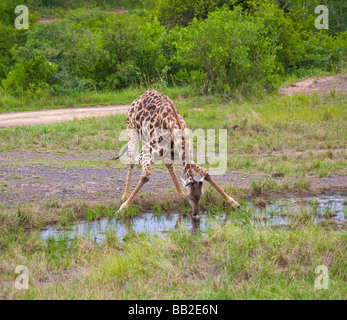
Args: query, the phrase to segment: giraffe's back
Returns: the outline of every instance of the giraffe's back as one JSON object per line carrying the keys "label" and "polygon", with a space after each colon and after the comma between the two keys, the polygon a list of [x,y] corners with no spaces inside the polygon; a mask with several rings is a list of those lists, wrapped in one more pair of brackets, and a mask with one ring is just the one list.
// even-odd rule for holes
{"label": "giraffe's back", "polygon": [[151,89],[150,89],[135,100],[131,105],[128,111],[127,121],[129,129],[135,129],[139,132],[141,132],[142,128],[145,123],[149,123],[151,131],[155,129],[166,129],[170,130],[177,129],[185,129],[186,125],[182,117],[178,112],[170,98],[163,94]]}

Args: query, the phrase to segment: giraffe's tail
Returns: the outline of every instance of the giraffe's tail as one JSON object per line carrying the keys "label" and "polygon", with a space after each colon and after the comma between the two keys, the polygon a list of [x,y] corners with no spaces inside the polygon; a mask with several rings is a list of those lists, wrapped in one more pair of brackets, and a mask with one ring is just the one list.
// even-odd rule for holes
{"label": "giraffe's tail", "polygon": [[116,160],[120,159],[123,155],[128,149],[128,144],[127,144],[121,148],[119,156],[111,159],[112,160]]}

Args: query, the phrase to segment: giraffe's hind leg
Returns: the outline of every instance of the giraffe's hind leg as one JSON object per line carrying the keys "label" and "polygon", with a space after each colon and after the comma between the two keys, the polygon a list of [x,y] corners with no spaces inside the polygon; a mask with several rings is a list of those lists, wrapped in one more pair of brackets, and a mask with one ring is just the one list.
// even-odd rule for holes
{"label": "giraffe's hind leg", "polygon": [[185,195],[177,178],[177,176],[174,170],[172,162],[171,164],[165,164],[168,169],[169,172],[173,180],[175,186],[180,197],[181,196],[185,196]]}
{"label": "giraffe's hind leg", "polygon": [[239,203],[234,200],[233,198],[226,194],[224,190],[213,180],[206,169],[200,166],[195,163],[192,163],[192,166],[195,171],[196,171],[217,190],[222,196],[226,201],[226,202],[230,204],[234,207],[240,207]]}

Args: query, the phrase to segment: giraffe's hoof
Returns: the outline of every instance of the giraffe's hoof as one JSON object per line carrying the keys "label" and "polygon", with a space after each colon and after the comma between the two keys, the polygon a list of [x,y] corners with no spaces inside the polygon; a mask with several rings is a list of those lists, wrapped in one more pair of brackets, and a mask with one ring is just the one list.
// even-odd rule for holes
{"label": "giraffe's hoof", "polygon": [[192,214],[192,218],[195,220],[199,220],[200,218],[200,217],[197,213],[197,215]]}
{"label": "giraffe's hoof", "polygon": [[229,198],[227,201],[234,209],[238,209],[240,208],[240,204],[230,197]]}
{"label": "giraffe's hoof", "polygon": [[121,213],[125,211],[127,207],[126,203],[123,203],[118,210],[117,213]]}

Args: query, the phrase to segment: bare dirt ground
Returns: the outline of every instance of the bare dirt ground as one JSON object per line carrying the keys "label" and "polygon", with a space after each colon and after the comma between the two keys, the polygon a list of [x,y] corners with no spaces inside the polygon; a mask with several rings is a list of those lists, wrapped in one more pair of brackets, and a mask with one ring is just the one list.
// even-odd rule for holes
{"label": "bare dirt ground", "polygon": [[[112,166],[86,166],[80,167],[64,166],[64,162],[76,162],[86,160],[99,161],[113,158],[115,154],[107,153],[101,154],[91,153],[71,155],[47,153],[21,152],[0,153],[0,204],[13,205],[24,203],[37,203],[56,199],[64,201],[79,199],[90,201],[103,201],[121,198],[126,177],[126,169],[118,169]],[[102,106],[74,108],[0,114],[0,127],[45,124],[82,118],[104,116],[127,111],[128,105],[115,106]],[[328,93],[332,90],[346,93],[347,81],[346,76],[333,76],[310,78],[298,82],[293,86],[280,88],[280,94],[291,95],[300,92],[307,94],[315,92],[322,93]],[[339,193],[347,196],[347,176],[333,175],[325,178],[310,178],[312,188],[305,192],[310,195]],[[169,174],[165,168],[161,170],[154,170],[150,182],[144,186],[142,193],[155,192],[174,187]],[[231,184],[244,188],[249,187],[252,180],[260,180],[261,175],[247,175],[240,173],[228,172],[224,175],[214,177],[216,181],[222,185]],[[135,187],[139,179],[141,172],[141,168],[135,168],[132,179],[131,188]],[[41,163],[37,165],[29,162]],[[54,165],[59,162],[63,165]]]}
{"label": "bare dirt ground", "polygon": [[342,76],[328,76],[314,77],[303,79],[300,81],[295,82],[295,84],[282,87],[278,90],[281,95],[292,95],[300,92],[306,94],[316,93],[321,94],[325,94],[329,93],[333,91],[345,93],[347,92],[347,76],[346,75]]}
{"label": "bare dirt ground", "polygon": [[44,23],[48,23],[56,20],[56,18],[52,18],[42,17],[44,18],[40,18],[39,17],[38,22]]}
{"label": "bare dirt ground", "polygon": [[[107,153],[100,155],[90,154],[76,155],[64,155],[49,153],[21,152],[13,152],[9,153],[0,153],[0,203],[10,205],[14,205],[20,203],[41,202],[56,199],[63,201],[82,199],[88,201],[97,201],[119,199],[124,189],[124,184],[127,172],[126,168],[121,170],[111,166],[107,167],[103,166],[97,167],[68,167],[52,165],[33,165],[24,163],[34,160],[49,163],[58,163],[62,161],[73,161],[88,160],[99,161],[113,158],[115,154]],[[175,187],[167,170],[164,167],[161,171],[153,170],[151,180],[143,188],[143,192],[154,191]],[[217,182],[223,184],[228,183],[232,183],[239,186],[249,184],[250,178],[239,174],[228,173],[227,175],[214,177]],[[131,187],[135,187],[140,179],[142,169],[136,166],[133,171]],[[181,172],[177,170],[177,174],[182,176]],[[15,158],[17,163],[13,164]]]}
{"label": "bare dirt ground", "polygon": [[[20,152],[13,152],[9,153],[0,153],[0,204],[13,205],[24,203],[40,203],[53,200],[68,201],[73,200],[98,201],[118,200],[122,195],[127,172],[126,168],[120,169],[111,166],[69,167],[62,165],[57,166],[53,164],[65,161],[72,161],[91,160],[96,162],[114,157],[114,154],[108,153],[97,155],[88,153],[80,155],[65,155],[50,153]],[[300,193],[301,195],[336,194],[347,195],[347,176],[333,175],[325,178],[311,178],[312,189]],[[165,189],[172,188],[172,194],[175,194],[174,184],[164,165],[161,171],[154,169],[150,181],[143,188],[141,195],[150,192],[161,192]],[[264,176],[257,174],[246,174],[231,172],[227,172],[223,175],[213,177],[220,185],[234,185],[244,189],[248,188],[252,180],[257,181]],[[137,185],[142,171],[140,167],[135,167],[132,175],[131,190]],[[33,160],[48,164],[33,165],[28,163]],[[182,176],[180,171],[176,169],[177,175]],[[296,194],[289,191],[288,196]]]}
{"label": "bare dirt ground", "polygon": [[85,118],[106,116],[115,114],[120,113],[126,113],[128,109],[129,105],[111,105],[109,106],[98,106],[88,107],[70,108],[66,108],[50,110],[32,111],[22,112],[4,113],[0,114],[0,128],[12,127],[17,126],[27,126],[43,124],[47,124]]}

